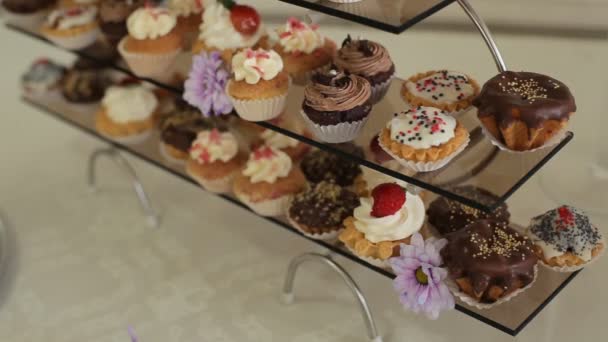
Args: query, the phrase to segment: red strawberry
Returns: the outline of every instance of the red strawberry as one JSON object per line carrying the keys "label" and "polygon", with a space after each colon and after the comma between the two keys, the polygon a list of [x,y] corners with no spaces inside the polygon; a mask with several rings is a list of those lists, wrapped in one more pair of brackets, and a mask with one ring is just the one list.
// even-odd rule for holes
{"label": "red strawberry", "polygon": [[259,13],[251,6],[234,4],[230,9],[230,18],[233,25],[236,31],[244,35],[251,35],[257,32],[261,21]]}
{"label": "red strawberry", "polygon": [[377,186],[372,190],[373,204],[371,215],[375,217],[383,217],[395,214],[403,205],[406,201],[406,192],[402,187],[394,183],[384,183]]}
{"label": "red strawberry", "polygon": [[383,163],[389,161],[393,159],[388,153],[383,150],[379,143],[379,136],[377,135],[371,140],[370,145],[370,149],[373,154],[374,154],[375,160],[375,161],[379,163]]}

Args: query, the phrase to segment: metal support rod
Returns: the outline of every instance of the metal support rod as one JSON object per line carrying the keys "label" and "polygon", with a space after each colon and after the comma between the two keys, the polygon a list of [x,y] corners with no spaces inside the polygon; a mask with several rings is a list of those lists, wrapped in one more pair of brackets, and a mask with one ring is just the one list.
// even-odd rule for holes
{"label": "metal support rod", "polygon": [[369,340],[373,342],[382,342],[382,337],[378,334],[372,314],[366,299],[361,291],[351,276],[338,264],[329,257],[321,254],[313,253],[306,253],[292,259],[288,268],[282,292],[282,301],[286,304],[291,304],[294,300],[294,282],[297,271],[302,263],[312,261],[320,262],[328,266],[334,271],[340,275],[348,287],[352,292],[359,305],[364,322],[366,327]]}
{"label": "metal support rod", "polygon": [[128,162],[119,152],[119,151],[112,147],[96,149],[90,156],[88,162],[88,185],[92,191],[96,191],[96,166],[98,158],[107,156],[119,166],[131,179],[133,187],[146,219],[147,224],[152,227],[159,227],[159,216],[155,211],[152,206],[148,196],[133,167]]}
{"label": "metal support rod", "polygon": [[503,72],[507,70],[505,63],[501,54],[488,28],[483,20],[478,15],[468,1],[469,0],[457,0],[458,3],[474,24],[482,36],[494,59],[496,65],[499,71]]}

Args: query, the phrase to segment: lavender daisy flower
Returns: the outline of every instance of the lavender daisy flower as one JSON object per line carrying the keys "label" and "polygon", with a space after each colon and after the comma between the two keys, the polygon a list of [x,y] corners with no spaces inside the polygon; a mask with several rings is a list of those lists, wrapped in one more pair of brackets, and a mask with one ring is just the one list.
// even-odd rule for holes
{"label": "lavender daisy flower", "polygon": [[224,69],[222,60],[219,52],[212,52],[208,54],[203,52],[199,55],[193,57],[193,64],[187,80],[184,85],[184,90],[183,99],[190,104],[196,107],[206,116],[229,114],[233,108],[232,104],[227,95],[225,89],[230,74]]}
{"label": "lavender daisy flower", "polygon": [[439,240],[432,238],[426,241],[418,232],[412,236],[410,245],[401,244],[400,249],[400,256],[388,260],[396,277],[394,281],[394,288],[399,294],[400,300],[404,307],[416,313],[423,313],[430,319],[437,319],[441,310],[454,309],[455,304],[454,299],[447,286],[444,282],[447,277],[447,270],[440,267],[443,262],[439,252],[447,243],[446,239]]}

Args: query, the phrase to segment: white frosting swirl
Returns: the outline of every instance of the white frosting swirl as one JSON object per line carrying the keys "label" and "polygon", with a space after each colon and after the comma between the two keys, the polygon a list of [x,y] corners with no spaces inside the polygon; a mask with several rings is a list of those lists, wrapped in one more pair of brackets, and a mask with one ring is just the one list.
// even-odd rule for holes
{"label": "white frosting swirl", "polygon": [[417,97],[439,104],[447,104],[456,102],[470,97],[475,94],[475,89],[472,85],[467,75],[458,72],[443,70],[430,75],[415,82],[407,81],[405,86],[409,92]]}
{"label": "white frosting swirl", "polygon": [[154,112],[158,105],[158,100],[152,91],[140,85],[133,85],[131,86],[113,86],[107,89],[102,102],[107,114],[112,121],[123,124],[136,121],[140,121],[148,119]]}
{"label": "white frosting swirl", "polygon": [[139,40],[150,39],[155,39],[166,35],[171,32],[177,23],[176,16],[166,9],[158,7],[145,7],[138,9],[131,14],[127,20],[127,28],[130,35],[134,38]]}
{"label": "white frosting swirl", "polygon": [[244,35],[235,30],[230,17],[230,13],[221,3],[212,3],[208,5],[205,3],[205,10],[203,16],[203,22],[200,27],[201,32],[199,38],[209,47],[219,49],[234,49],[251,47],[255,45],[264,34],[265,31],[262,24],[254,34],[250,35]]}
{"label": "white frosting swirl", "polygon": [[391,132],[391,139],[416,149],[425,149],[445,143],[455,136],[454,132],[457,124],[457,120],[438,109],[433,107],[420,107],[416,109],[413,109],[400,113],[389,122],[387,126]]}
{"label": "white frosting swirl", "polygon": [[47,25],[50,27],[54,27],[61,30],[69,29],[75,27],[89,24],[95,20],[97,15],[97,7],[93,6],[79,6],[81,7],[63,8],[55,9],[47,16]]}
{"label": "white frosting swirl", "polygon": [[291,147],[296,147],[299,143],[298,141],[285,135],[279,133],[272,130],[267,129],[261,134],[261,138],[265,141],[265,145],[273,147],[277,149],[283,149]]}
{"label": "white frosting swirl", "polygon": [[177,16],[189,16],[189,15],[202,13],[203,9],[203,0],[167,0],[167,7],[174,12]]}
{"label": "white frosting swirl", "polygon": [[268,51],[261,49],[256,50],[246,49],[236,54],[232,60],[232,69],[235,75],[235,80],[240,81],[244,80],[249,84],[257,84],[261,79],[270,80],[277,76],[283,68],[283,62],[281,57],[273,50]]}
{"label": "white frosting swirl", "polygon": [[238,154],[238,142],[232,133],[228,132],[221,132],[216,129],[203,131],[198,133],[197,137],[193,142],[189,154],[191,158],[200,164],[212,163],[217,161],[228,162]]}
{"label": "white frosting swirl", "polygon": [[287,154],[275,148],[267,146],[263,146],[253,152],[248,161],[246,167],[242,174],[250,178],[251,183],[267,182],[268,183],[275,183],[277,179],[285,177],[288,175],[292,167],[292,160]]}
{"label": "white frosting swirl", "polygon": [[317,30],[317,26],[311,26],[292,17],[288,19],[285,27],[278,29],[279,42],[283,48],[285,52],[292,53],[302,52],[308,54],[310,54],[318,48],[324,46],[324,38]]}
{"label": "white frosting swirl", "polygon": [[423,202],[419,196],[407,193],[406,201],[400,210],[393,215],[382,217],[377,217],[371,216],[373,202],[373,198],[361,198],[359,207],[354,210],[354,222],[355,228],[364,234],[366,239],[374,243],[385,241],[394,241],[404,239],[419,231],[424,223],[425,211]]}

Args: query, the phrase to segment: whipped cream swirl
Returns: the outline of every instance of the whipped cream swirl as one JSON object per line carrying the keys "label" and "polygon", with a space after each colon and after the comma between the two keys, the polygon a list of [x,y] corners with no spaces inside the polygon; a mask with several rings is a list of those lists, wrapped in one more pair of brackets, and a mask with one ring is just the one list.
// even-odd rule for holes
{"label": "whipped cream swirl", "polygon": [[190,157],[198,163],[201,164],[206,164],[216,162],[216,161],[227,162],[234,158],[238,152],[238,143],[234,135],[229,132],[221,132],[217,129],[200,131],[193,142],[189,152]]}
{"label": "whipped cream swirl", "polygon": [[53,28],[63,30],[89,24],[95,20],[97,15],[97,7],[93,6],[80,6],[78,7],[54,9],[47,17],[46,25]]}
{"label": "whipped cream swirl", "polygon": [[202,41],[210,48],[222,49],[235,49],[251,47],[255,45],[264,34],[265,31],[262,24],[254,34],[250,35],[244,35],[235,30],[230,17],[230,13],[221,3],[212,3],[208,5],[206,2],[203,17],[203,22],[200,27],[201,32],[198,39]]}
{"label": "whipped cream swirl", "polygon": [[318,48],[323,46],[325,39],[317,30],[319,26],[313,25],[309,25],[295,18],[291,17],[283,28],[278,28],[277,33],[279,38],[279,42],[283,48],[284,51],[290,53],[303,53],[310,54]]}
{"label": "whipped cream swirl", "polygon": [[129,86],[113,86],[107,89],[105,94],[102,100],[102,104],[105,108],[107,114],[111,120],[117,123],[125,124],[130,122],[146,120],[154,113],[158,105],[158,100],[152,91],[140,85],[133,85]]}
{"label": "whipped cream swirl", "polygon": [[271,130],[267,129],[261,134],[261,138],[265,141],[265,145],[273,147],[277,149],[283,149],[292,147],[296,147],[300,142],[295,139],[291,138],[287,136]]}
{"label": "whipped cream swirl", "polygon": [[431,147],[440,145],[447,142],[455,136],[455,129],[457,125],[456,119],[451,116],[445,114],[445,111],[432,107],[420,107],[403,112],[397,113],[389,122],[387,126],[390,130],[391,134],[391,139],[416,149],[426,149]]}
{"label": "whipped cream swirl", "polygon": [[383,46],[375,42],[364,40],[351,40],[349,36],[343,43],[342,47],[338,50],[335,62],[337,66],[352,73],[366,77],[370,77],[382,72],[387,72],[393,67],[393,63],[390,57],[388,50]]}
{"label": "whipped cream swirl", "polygon": [[127,20],[127,28],[130,35],[134,38],[139,40],[150,39],[155,39],[166,35],[170,33],[176,25],[177,21],[175,15],[165,8],[157,7],[146,7],[138,9],[131,14]]}
{"label": "whipped cream swirl", "polygon": [[373,243],[378,243],[384,241],[394,241],[404,239],[419,231],[424,223],[425,212],[424,205],[419,196],[408,193],[405,204],[395,214],[383,217],[377,217],[371,216],[373,202],[373,198],[361,198],[359,207],[354,210],[354,224],[356,229],[364,234],[366,239]]}
{"label": "whipped cream swirl", "polygon": [[249,84],[257,84],[261,79],[266,80],[270,80],[277,76],[283,69],[283,62],[281,57],[273,50],[268,51],[261,49],[256,50],[246,49],[236,54],[232,60],[232,69],[234,73],[236,82],[244,80]]}
{"label": "whipped cream swirl", "polygon": [[304,104],[318,111],[342,111],[366,104],[369,100],[371,95],[371,87],[368,81],[363,78],[353,74],[347,75],[343,72],[332,69],[326,72],[316,74],[313,78],[313,82],[308,84],[305,88],[305,97]]}
{"label": "whipped cream swirl", "polygon": [[253,183],[265,182],[273,184],[280,178],[286,177],[290,173],[292,166],[292,160],[287,154],[273,147],[263,146],[252,152],[250,157],[243,172],[244,175],[250,178],[250,182]]}

